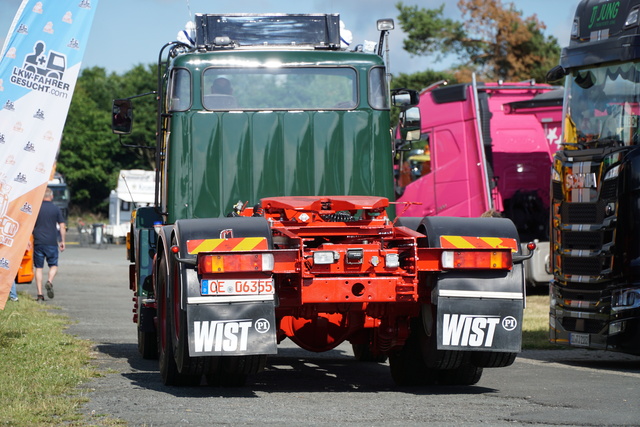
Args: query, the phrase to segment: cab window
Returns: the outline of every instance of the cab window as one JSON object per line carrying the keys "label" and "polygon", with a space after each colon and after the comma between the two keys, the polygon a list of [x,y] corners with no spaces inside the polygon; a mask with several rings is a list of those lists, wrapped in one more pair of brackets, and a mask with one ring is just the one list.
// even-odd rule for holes
{"label": "cab window", "polygon": [[385,110],[389,109],[389,104],[385,68],[383,67],[374,67],[369,71],[368,86],[368,93],[370,106],[375,109]]}
{"label": "cab window", "polygon": [[168,96],[169,111],[184,111],[188,110],[191,104],[191,73],[186,69],[177,68],[179,69],[172,69],[170,85]]}

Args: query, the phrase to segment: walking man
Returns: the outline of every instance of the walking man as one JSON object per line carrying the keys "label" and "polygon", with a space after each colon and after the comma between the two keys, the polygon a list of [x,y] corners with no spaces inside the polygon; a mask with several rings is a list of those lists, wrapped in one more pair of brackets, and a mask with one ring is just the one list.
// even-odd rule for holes
{"label": "walking man", "polygon": [[51,189],[47,187],[43,200],[33,231],[34,243],[34,258],[35,274],[37,290],[37,301],[44,301],[44,297],[42,292],[43,270],[45,258],[49,266],[48,275],[48,279],[45,286],[48,298],[54,298],[53,282],[58,269],[58,249],[63,252],[65,248],[66,229],[63,216],[59,208],[52,202],[53,198],[53,193]]}

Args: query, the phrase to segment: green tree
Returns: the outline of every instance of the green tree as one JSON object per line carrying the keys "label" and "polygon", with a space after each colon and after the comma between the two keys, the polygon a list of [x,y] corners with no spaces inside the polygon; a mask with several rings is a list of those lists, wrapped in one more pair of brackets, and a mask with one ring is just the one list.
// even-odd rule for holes
{"label": "green tree", "polygon": [[[121,76],[114,73],[108,74],[104,68],[96,67],[84,69],[78,79],[63,133],[56,169],[64,175],[70,187],[72,209],[97,213],[106,213],[108,208],[108,197],[111,189],[115,188],[119,171],[123,169],[153,169],[153,150],[125,148],[111,131],[111,100],[154,91],[156,84],[156,67],[139,65]],[[134,114],[135,125],[133,135],[123,138],[126,144],[137,145],[155,145],[155,95],[136,99]]]}
{"label": "green tree", "polygon": [[104,69],[97,67],[83,71],[77,82],[64,130],[56,169],[65,176],[72,193],[72,203],[84,210],[98,211],[105,208],[104,200],[109,196],[109,175],[115,166],[112,160],[118,148],[110,134],[110,110],[100,106],[103,102],[99,93],[108,94],[108,78]]}
{"label": "green tree", "polygon": [[398,18],[401,26],[408,36],[404,43],[405,50],[414,55],[435,55],[438,60],[447,55],[455,55],[460,61],[455,67],[457,78],[461,81],[469,81],[472,73],[476,73],[479,80],[492,80],[519,81],[533,78],[543,82],[546,71],[556,65],[559,59],[560,49],[556,37],[543,35],[543,30],[547,27],[534,16],[524,18],[522,12],[516,9],[513,3],[503,4],[501,0],[459,0],[458,5],[463,17],[463,22],[451,20],[443,17],[444,5],[435,9],[429,9],[407,6],[400,2],[396,4],[399,14]]}

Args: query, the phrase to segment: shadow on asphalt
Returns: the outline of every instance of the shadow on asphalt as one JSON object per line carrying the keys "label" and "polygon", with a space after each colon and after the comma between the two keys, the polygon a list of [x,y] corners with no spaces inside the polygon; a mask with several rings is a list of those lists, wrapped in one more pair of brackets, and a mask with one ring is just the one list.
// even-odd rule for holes
{"label": "shadow on asphalt", "polygon": [[[479,394],[496,393],[496,389],[478,386],[447,386],[399,387],[395,385],[391,377],[388,364],[356,361],[353,357],[338,349],[316,354],[296,348],[278,348],[279,353],[268,358],[265,371],[248,377],[246,386],[232,388],[210,387],[203,382],[199,387],[173,387],[162,385],[157,360],[145,360],[139,355],[135,344],[123,343],[105,343],[97,346],[97,350],[115,360],[113,366],[124,360],[130,365],[131,371],[120,374],[135,386],[164,393],[168,393],[177,397],[258,397],[255,392],[270,393],[327,393],[373,393],[399,391],[417,395],[434,395]],[[104,367],[109,369],[108,363],[103,363]]]}

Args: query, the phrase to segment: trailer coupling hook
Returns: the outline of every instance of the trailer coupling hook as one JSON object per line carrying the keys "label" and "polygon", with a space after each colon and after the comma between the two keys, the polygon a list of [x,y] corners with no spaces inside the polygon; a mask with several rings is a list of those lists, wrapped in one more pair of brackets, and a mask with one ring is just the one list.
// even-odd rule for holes
{"label": "trailer coupling hook", "polygon": [[512,257],[512,261],[514,264],[519,263],[521,263],[526,260],[531,258],[533,255],[537,246],[535,242],[529,242],[526,246],[529,252],[525,254],[521,255],[513,255]]}
{"label": "trailer coupling hook", "polygon": [[174,254],[174,259],[178,262],[192,266],[196,267],[197,263],[197,258],[180,258],[178,255],[180,249],[178,245],[175,245],[170,248],[170,251]]}

